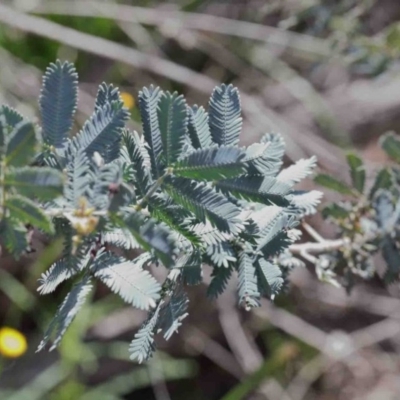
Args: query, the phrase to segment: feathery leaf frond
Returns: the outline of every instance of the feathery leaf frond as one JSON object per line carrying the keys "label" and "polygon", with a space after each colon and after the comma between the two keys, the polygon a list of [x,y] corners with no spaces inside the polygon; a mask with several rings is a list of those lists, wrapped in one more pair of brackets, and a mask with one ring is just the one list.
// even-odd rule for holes
{"label": "feathery leaf frond", "polygon": [[134,338],[131,343],[129,348],[130,354],[130,359],[138,362],[139,364],[150,359],[155,349],[154,340],[154,335],[156,327],[159,317],[160,310],[162,302],[161,301],[155,310],[142,325],[138,332],[135,334]]}
{"label": "feathery leaf frond", "polygon": [[211,276],[211,281],[207,289],[207,296],[212,299],[216,299],[219,295],[223,293],[226,287],[234,269],[235,268],[231,266],[226,267],[228,268],[222,267],[214,267]]}
{"label": "feathery leaf frond", "polygon": [[8,170],[6,174],[4,182],[7,190],[11,190],[15,189],[16,192],[24,196],[32,198],[37,198],[41,200],[50,200],[62,194],[63,184],[63,177],[61,173],[50,167],[24,167],[16,169]]}
{"label": "feathery leaf frond", "polygon": [[285,169],[280,172],[276,177],[278,181],[285,183],[289,185],[293,185],[299,182],[306,177],[311,174],[316,165],[317,160],[315,156],[308,159],[299,159],[296,163]]}
{"label": "feathery leaf frond", "polygon": [[139,93],[139,105],[141,117],[142,119],[143,135],[149,147],[149,152],[151,164],[151,169],[154,177],[157,178],[160,176],[160,168],[159,166],[162,149],[162,143],[157,111],[157,106],[162,93],[158,87],[156,88],[152,85],[148,88],[144,88]]}
{"label": "feathery leaf frond", "polygon": [[55,316],[46,331],[43,339],[39,345],[37,351],[38,352],[42,350],[53,336],[55,337],[52,345],[50,351],[56,348],[60,342],[67,329],[85,302],[87,296],[92,289],[92,285],[88,276],[81,281],[75,285],[65,298],[63,302],[58,309]]}
{"label": "feathery leaf frond", "polygon": [[57,63],[52,63],[47,69],[43,78],[43,82],[41,94],[39,101],[43,128],[42,133],[44,141],[47,145],[54,146],[60,149],[65,143],[72,126],[77,103],[78,89],[78,77],[74,65],[68,62],[61,63],[58,59]]}
{"label": "feathery leaf frond", "polygon": [[50,219],[36,203],[28,198],[17,195],[9,195],[6,200],[5,205],[9,212],[9,217],[14,220],[22,222],[26,225],[28,223],[36,227],[46,233],[51,234],[54,232],[54,228]]}
{"label": "feathery leaf frond", "polygon": [[238,288],[239,300],[239,304],[243,304],[246,310],[248,310],[254,307],[259,307],[260,305],[259,298],[260,300],[260,293],[258,289],[258,283],[255,266],[254,268],[252,257],[245,252],[241,252],[239,259],[239,268],[238,275],[239,283]]}
{"label": "feathery leaf frond", "polygon": [[119,89],[112,84],[108,84],[104,82],[99,86],[97,93],[95,104],[95,110],[97,110],[103,108],[106,104],[114,102],[119,102],[122,106],[123,104],[120,96]]}
{"label": "feathery leaf frond", "polygon": [[238,208],[227,200],[226,197],[220,194],[205,184],[196,182],[183,178],[171,178],[165,186],[166,190],[177,203],[194,213],[199,220],[204,223],[207,217],[212,225],[216,227],[221,231],[236,234],[244,227],[241,222],[237,217],[240,212]]}
{"label": "feathery leaf frond", "polygon": [[192,146],[196,149],[205,148],[210,148],[213,144],[210,131],[208,114],[201,105],[199,108],[196,104],[192,107],[188,107],[188,134],[191,141]]}
{"label": "feathery leaf frond", "polygon": [[125,123],[129,116],[128,111],[118,102],[107,103],[107,104],[101,108],[97,109],[92,116],[84,125],[81,131],[74,137],[70,143],[70,150],[74,153],[80,150],[85,151],[88,157],[91,158],[94,152],[98,152],[107,164],[119,156],[120,148],[120,140]]}
{"label": "feathery leaf frond", "polygon": [[179,328],[182,324],[182,320],[187,317],[188,314],[187,311],[189,300],[185,292],[181,289],[176,289],[173,293],[170,299],[167,303],[163,305],[160,311],[160,317],[156,328],[162,329],[164,332],[164,339],[169,340],[172,335],[177,332]]}
{"label": "feathery leaf frond", "polygon": [[260,292],[268,296],[272,300],[280,291],[284,282],[282,276],[282,272],[278,266],[260,257],[256,264],[256,269],[258,280],[258,285]]}
{"label": "feathery leaf frond", "polygon": [[278,181],[274,178],[270,177],[266,177],[259,175],[244,175],[239,177],[235,178],[218,181],[215,186],[224,193],[231,194],[239,198],[254,202],[262,203],[267,205],[274,204],[281,206],[287,206],[291,203],[285,196],[289,193],[291,188],[288,184]]}
{"label": "feathery leaf frond", "polygon": [[187,107],[183,96],[176,93],[165,92],[161,96],[158,104],[158,108],[157,112],[163,148],[163,155],[167,166],[170,166],[177,161],[182,154],[184,144],[187,133]]}
{"label": "feathery leaf frond", "polygon": [[219,145],[229,145],[236,146],[239,142],[239,137],[242,126],[242,122],[240,100],[238,90],[231,85],[222,84],[222,85],[215,88],[211,96],[209,104],[209,124],[213,142]]}
{"label": "feathery leaf frond", "polygon": [[243,160],[245,156],[244,152],[240,149],[236,147],[221,145],[223,146],[200,149],[197,150],[188,155],[173,165],[173,171],[175,175],[188,178],[200,180],[214,180],[228,178],[232,178],[241,174],[244,166]]}
{"label": "feathery leaf frond", "polygon": [[158,282],[151,276],[149,272],[143,269],[143,265],[151,259],[151,255],[147,253],[138,257],[132,261],[128,261],[121,257],[116,256],[108,252],[101,254],[96,258],[91,266],[91,270],[94,276],[98,278],[114,292],[118,294],[125,301],[140,309],[148,310],[156,305],[156,301],[160,297],[159,293],[161,288]]}

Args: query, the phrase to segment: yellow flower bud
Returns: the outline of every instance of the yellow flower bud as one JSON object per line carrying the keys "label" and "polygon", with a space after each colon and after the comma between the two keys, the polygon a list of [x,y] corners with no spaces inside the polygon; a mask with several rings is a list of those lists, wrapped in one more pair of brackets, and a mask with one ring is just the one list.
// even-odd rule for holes
{"label": "yellow flower bud", "polygon": [[120,95],[125,107],[128,109],[131,109],[135,107],[135,101],[134,97],[130,94],[126,92],[122,92]]}
{"label": "yellow flower bud", "polygon": [[27,342],[25,336],[20,332],[12,328],[6,327],[2,327],[4,328],[0,328],[0,354],[6,357],[11,358],[15,358],[19,357],[25,353],[27,349]]}

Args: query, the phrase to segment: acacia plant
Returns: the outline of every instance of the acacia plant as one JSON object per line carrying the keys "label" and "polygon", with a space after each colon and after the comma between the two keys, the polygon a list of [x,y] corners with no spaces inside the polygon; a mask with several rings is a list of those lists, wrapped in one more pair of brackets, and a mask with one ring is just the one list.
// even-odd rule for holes
{"label": "acacia plant", "polygon": [[[242,123],[238,90],[231,85],[221,85],[213,90],[207,111],[202,107],[188,105],[183,96],[153,87],[143,88],[138,97],[142,124],[141,135],[126,128],[129,115],[114,85],[100,84],[93,114],[78,133],[71,134],[77,104],[78,84],[76,69],[71,63],[57,61],[46,69],[39,101],[41,128],[6,105],[0,108],[0,223],[1,246],[16,257],[30,250],[29,234],[33,227],[48,236],[49,240],[62,237],[63,249],[59,258],[40,278],[39,293],[52,293],[64,281],[73,280],[72,287],[57,311],[37,350],[44,349],[50,340],[55,349],[98,279],[132,306],[148,311],[148,317],[134,337],[130,346],[131,358],[139,362],[149,359],[155,349],[154,336],[160,332],[167,341],[176,332],[187,314],[187,286],[201,284],[204,264],[213,268],[207,296],[214,299],[223,292],[232,274],[237,273],[239,303],[248,310],[259,305],[261,296],[273,299],[285,285],[291,268],[303,264],[298,255],[316,264],[321,278],[334,280],[340,269],[344,270],[340,277],[356,274],[369,277],[371,254],[381,249],[389,265],[387,277],[398,277],[396,228],[385,231],[387,220],[399,219],[400,206],[397,182],[400,173],[385,169],[380,171],[368,195],[364,194],[365,175],[360,158],[349,156],[354,189],[323,174],[317,178],[319,183],[362,200],[333,205],[324,210],[324,215],[334,219],[340,230],[340,240],[325,240],[314,234],[317,242],[294,244],[302,234],[298,226],[305,216],[316,212],[322,193],[315,190],[306,192],[293,189],[296,184],[311,173],[316,164],[316,158],[302,159],[283,170],[284,140],[277,134],[265,134],[259,142],[246,147],[238,146]],[[395,156],[400,162],[400,143],[391,135],[384,143]],[[150,264],[166,269],[165,280],[159,283],[149,271]],[[128,259],[129,249],[136,249],[136,258]]]}

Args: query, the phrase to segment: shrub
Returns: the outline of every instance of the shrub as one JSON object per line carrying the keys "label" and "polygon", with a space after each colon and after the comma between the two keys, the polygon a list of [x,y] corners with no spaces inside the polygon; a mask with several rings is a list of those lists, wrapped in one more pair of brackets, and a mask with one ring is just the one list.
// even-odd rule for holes
{"label": "shrub", "polygon": [[[104,83],[99,86],[93,114],[77,134],[71,136],[78,95],[77,74],[73,64],[57,62],[49,66],[44,76],[40,100],[41,128],[7,106],[1,106],[0,113],[0,229],[3,246],[17,258],[29,249],[29,233],[33,226],[52,239],[63,237],[62,255],[40,278],[39,293],[51,293],[65,280],[73,280],[73,286],[58,309],[37,350],[43,349],[52,339],[51,349],[56,347],[98,279],[133,306],[148,311],[148,317],[135,336],[130,346],[131,358],[139,362],[148,359],[154,350],[154,335],[161,332],[167,341],[187,316],[188,298],[185,291],[187,287],[203,282],[203,263],[213,268],[207,295],[213,299],[223,292],[232,274],[237,271],[239,303],[248,310],[259,305],[261,296],[273,299],[282,289],[292,268],[303,263],[296,255],[315,263],[320,277],[337,283],[335,268],[342,269],[345,282],[349,288],[353,275],[372,276],[371,255],[380,249],[389,265],[385,280],[391,281],[398,276],[396,223],[399,218],[397,170],[382,169],[378,174],[371,190],[364,195],[365,173],[360,159],[352,154],[349,159],[353,188],[325,175],[317,176],[317,182],[352,197],[354,201],[328,206],[322,213],[337,223],[341,239],[329,241],[316,237],[316,243],[294,244],[302,232],[296,228],[305,216],[315,213],[322,194],[318,191],[298,191],[293,187],[311,173],[316,164],[315,157],[301,160],[283,170],[284,140],[277,134],[265,134],[260,142],[241,148],[238,141],[242,126],[239,92],[231,85],[217,86],[211,95],[208,112],[202,107],[188,105],[183,97],[151,86],[139,92],[139,105],[142,121],[142,135],[125,127],[129,117],[117,88]],[[394,136],[387,136],[382,145],[400,162],[400,144]],[[151,264],[166,268],[166,279],[160,284],[146,268]],[[124,256],[129,249],[137,249],[139,255],[132,260]]]}

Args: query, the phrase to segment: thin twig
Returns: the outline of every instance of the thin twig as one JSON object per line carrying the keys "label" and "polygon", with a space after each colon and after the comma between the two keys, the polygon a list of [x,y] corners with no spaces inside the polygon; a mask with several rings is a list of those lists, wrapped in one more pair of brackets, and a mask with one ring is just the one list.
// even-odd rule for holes
{"label": "thin twig", "polygon": [[181,12],[174,10],[145,8],[119,4],[111,4],[86,1],[73,2],[69,1],[51,1],[36,6],[29,11],[33,13],[59,14],[92,17],[106,16],[111,19],[128,22],[137,21],[146,25],[153,25],[176,32],[182,29],[200,30],[255,40],[284,48],[289,47],[299,52],[304,52],[311,56],[324,57],[330,56],[329,48],[324,40],[311,36],[288,31],[282,29],[245,21],[241,21],[205,14]]}

